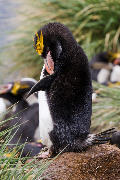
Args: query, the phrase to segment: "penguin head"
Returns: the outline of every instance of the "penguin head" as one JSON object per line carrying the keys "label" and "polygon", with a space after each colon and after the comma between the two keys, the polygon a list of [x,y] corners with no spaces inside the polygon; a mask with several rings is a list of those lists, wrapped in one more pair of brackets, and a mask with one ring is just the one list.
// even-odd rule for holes
{"label": "penguin head", "polygon": [[35,85],[37,81],[34,80],[29,78],[30,79],[26,78],[22,78],[24,79],[21,79],[21,81],[17,81],[8,83],[1,85],[0,86],[0,97],[1,97],[12,102],[13,103],[14,103],[22,99],[27,92]]}
{"label": "penguin head", "polygon": [[56,61],[57,57],[58,59],[62,51],[62,46],[60,38],[51,32],[50,32],[51,30],[49,29],[49,25],[47,26],[45,26],[41,29],[35,34],[34,42],[35,42],[34,46],[36,50],[36,52],[44,58],[47,58],[48,53],[51,53],[49,54],[53,57],[54,61]]}
{"label": "penguin head", "polygon": [[[52,74],[60,69],[60,67],[66,64],[66,60],[71,59],[67,57],[70,57],[71,55],[70,51],[76,48],[71,48],[76,45],[75,40],[72,35],[72,34],[67,27],[62,24],[58,23],[49,23],[41,28],[35,35],[34,42],[34,47],[37,53],[44,59],[45,67],[47,73],[51,75]],[[69,63],[68,61],[67,64]],[[63,61],[64,59],[64,63]]]}
{"label": "penguin head", "polygon": [[[34,47],[36,51],[44,60],[45,68],[43,77],[53,75],[54,79],[58,76],[67,71],[67,70],[71,65],[75,58],[72,58],[76,53],[78,50],[78,45],[72,34],[68,28],[62,24],[56,22],[54,23],[50,23],[44,26],[35,34],[34,43]],[[40,80],[30,91],[27,95],[26,98],[27,98],[32,94],[40,90],[39,88]]]}
{"label": "penguin head", "polygon": [[110,62],[114,64],[112,65],[120,65],[120,52],[108,52],[107,54],[109,61]]}

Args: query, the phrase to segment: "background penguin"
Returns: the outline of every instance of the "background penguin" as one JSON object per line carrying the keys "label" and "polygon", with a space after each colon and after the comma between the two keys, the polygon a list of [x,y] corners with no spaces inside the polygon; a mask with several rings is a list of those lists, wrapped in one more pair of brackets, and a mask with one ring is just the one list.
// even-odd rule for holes
{"label": "background penguin", "polygon": [[114,133],[110,141],[111,144],[115,144],[119,149],[120,147],[120,131],[119,131],[115,133]]}
{"label": "background penguin", "polygon": [[96,54],[92,59],[90,62],[90,66],[92,74],[92,80],[98,81],[98,82],[102,84],[106,84],[106,86],[109,81],[114,83],[115,82],[120,82],[120,53],[105,52],[101,52],[101,53]]}
{"label": "background penguin", "polygon": [[[85,150],[90,146],[94,144],[98,144],[107,142],[110,138],[111,134],[114,133],[114,129],[111,129],[99,134],[90,134],[90,130],[92,109],[92,90],[91,75],[87,58],[81,47],[77,43],[72,34],[67,27],[59,23],[49,23],[42,28],[36,33],[35,38],[35,43],[34,47],[40,56],[41,54],[44,59],[45,65],[42,72],[43,73],[43,77],[30,91],[27,96],[28,97],[33,93],[40,90],[45,91],[44,95],[47,101],[46,104],[46,109],[50,112],[47,113],[49,122],[46,131],[46,121],[44,125],[44,129],[48,135],[41,134],[44,131],[41,131],[41,124],[44,123],[40,118],[40,134],[43,144],[47,145],[51,150],[53,155],[57,153],[64,149],[64,151],[80,152],[80,151]],[[50,139],[46,141],[46,137]],[[46,112],[44,115],[46,116]]]}
{"label": "background penguin", "polygon": [[[38,95],[36,95],[29,99],[29,102],[28,102],[23,98],[24,96],[31,88],[37,81],[31,78],[24,78],[20,80],[22,81],[18,81],[6,84],[2,86],[0,86],[0,97],[1,97],[7,100],[12,104],[16,104],[13,107],[13,112],[12,109],[9,113],[8,112],[4,118],[5,120],[8,118],[13,118],[10,120],[6,122],[1,129],[1,131],[16,126],[18,126],[12,130],[11,135],[14,135],[9,143],[12,144],[15,144],[15,146],[18,142],[19,140],[19,145],[24,143],[27,142],[34,142],[40,139],[38,130],[39,130],[38,126],[39,122],[38,113],[39,110],[37,97],[34,97]],[[22,153],[22,156],[26,156],[28,154],[32,156],[40,152],[40,151],[43,146],[41,143],[29,143],[27,144],[26,144]],[[13,147],[12,145],[8,147]]]}

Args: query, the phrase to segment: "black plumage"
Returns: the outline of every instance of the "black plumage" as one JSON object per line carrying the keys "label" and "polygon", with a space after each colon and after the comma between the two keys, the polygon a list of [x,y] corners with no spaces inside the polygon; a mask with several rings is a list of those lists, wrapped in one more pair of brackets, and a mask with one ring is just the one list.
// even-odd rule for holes
{"label": "black plumage", "polygon": [[[38,104],[37,102],[30,105],[27,101],[23,98],[25,95],[35,83],[35,82],[28,80],[30,81],[24,81],[8,83],[11,84],[11,88],[6,89],[6,92],[2,93],[1,91],[0,93],[0,97],[1,97],[7,100],[12,104],[14,104],[14,111],[8,111],[8,112],[4,118],[5,120],[8,118],[12,118],[6,122],[1,128],[1,131],[11,128],[13,128],[11,132],[11,136],[13,136],[10,141],[9,144],[13,144],[8,146],[9,148],[13,148],[18,142],[18,145],[21,145],[25,143],[25,142],[30,142],[28,143],[26,144],[22,153],[22,157],[23,156],[29,155],[32,156],[38,153],[39,153],[43,146],[42,144],[35,144],[29,143],[31,142],[35,142],[35,138],[34,137],[36,129],[38,128],[39,122],[38,114],[39,110]],[[3,87],[2,85],[0,89],[2,92]],[[5,87],[9,86],[7,84],[3,86]],[[13,91],[14,88],[14,93]]]}
{"label": "black plumage", "polygon": [[[53,126],[53,130],[49,134],[51,140],[53,145],[52,145],[51,149],[53,153],[57,153],[64,148],[66,149],[63,151],[71,151],[78,152],[84,150],[91,145],[95,143],[101,143],[103,141],[105,142],[110,139],[109,134],[107,138],[105,133],[98,135],[90,135],[90,131],[92,108],[92,90],[91,75],[89,67],[88,60],[82,48],[80,47],[67,27],[59,23],[49,23],[42,28],[37,32],[39,37],[42,31],[43,37],[44,48],[43,49],[42,56],[45,60],[49,51],[54,62],[54,74],[49,75],[45,69],[44,74],[44,78],[37,83],[31,90],[28,95],[28,96],[37,91],[42,90],[46,92],[47,100],[50,111],[52,118]],[[35,36],[35,48],[37,52],[37,36]],[[111,129],[108,134],[113,133]]]}

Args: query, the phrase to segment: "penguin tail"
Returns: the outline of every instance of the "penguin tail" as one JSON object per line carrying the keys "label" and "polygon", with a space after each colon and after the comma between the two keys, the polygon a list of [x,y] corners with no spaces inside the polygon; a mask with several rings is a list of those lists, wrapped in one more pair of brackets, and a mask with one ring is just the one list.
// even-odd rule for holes
{"label": "penguin tail", "polygon": [[110,142],[113,135],[116,131],[115,128],[110,128],[112,129],[109,129],[105,131],[101,132],[97,134],[89,134],[87,140],[86,138],[86,143],[88,143],[90,145],[104,144]]}

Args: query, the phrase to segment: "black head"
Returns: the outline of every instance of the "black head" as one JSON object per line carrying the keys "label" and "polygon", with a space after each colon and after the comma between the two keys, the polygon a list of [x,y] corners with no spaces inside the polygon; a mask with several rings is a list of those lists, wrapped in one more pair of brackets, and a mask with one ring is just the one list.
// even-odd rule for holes
{"label": "black head", "polygon": [[35,85],[37,81],[34,80],[33,82],[33,80],[29,78],[30,79],[26,78],[22,78],[24,79],[21,79],[21,81],[17,81],[8,83],[6,84],[0,85],[0,97],[5,99],[11,102],[12,104],[18,102],[16,101],[20,101],[31,88]]}
{"label": "black head", "polygon": [[[47,67],[48,65],[50,69],[49,58],[50,55],[51,57],[50,64],[52,60],[54,63],[54,72],[58,70],[61,65],[65,64],[66,59],[70,59],[69,56],[72,56],[72,52],[74,55],[73,49],[75,49],[76,44],[77,44],[71,33],[67,27],[62,24],[58,23],[49,23],[41,28],[35,35],[34,42],[34,48],[35,48],[37,53],[43,57],[46,61],[45,63]],[[64,58],[64,63],[63,61]],[[67,63],[69,63],[68,61]]]}

